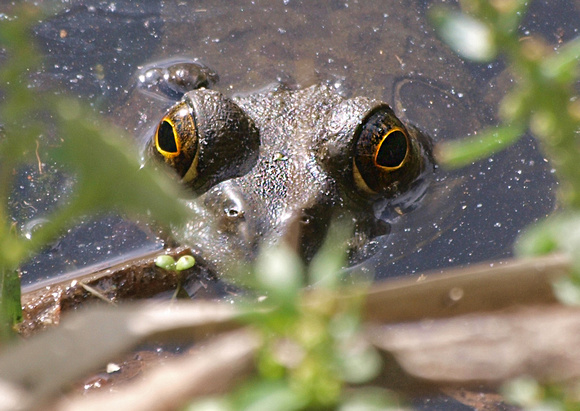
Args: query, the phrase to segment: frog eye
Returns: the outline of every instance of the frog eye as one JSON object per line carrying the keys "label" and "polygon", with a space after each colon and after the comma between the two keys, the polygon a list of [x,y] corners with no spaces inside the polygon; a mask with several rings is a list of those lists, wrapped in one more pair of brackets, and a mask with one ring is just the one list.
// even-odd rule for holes
{"label": "frog eye", "polygon": [[165,157],[172,158],[179,155],[181,149],[179,139],[175,127],[172,123],[170,119],[163,119],[159,125],[156,132],[155,138],[155,142],[157,150],[161,154]]}
{"label": "frog eye", "polygon": [[222,181],[243,175],[252,168],[258,159],[260,140],[259,133],[253,122],[235,102],[216,91],[203,89],[186,92],[181,101],[172,106],[159,123],[153,137],[149,142],[149,151],[152,156],[172,167],[182,181],[198,195]]}
{"label": "frog eye", "polygon": [[197,174],[198,140],[199,140],[193,112],[186,102],[180,102],[171,109],[163,118],[158,125],[154,137],[154,155],[158,158],[166,163],[175,170],[182,180],[187,181],[194,179]]}
{"label": "frog eye", "polygon": [[382,135],[382,138],[375,151],[374,165],[386,171],[390,171],[398,169],[404,164],[409,152],[409,144],[407,132],[403,129],[399,127],[394,127]]}
{"label": "frog eye", "polygon": [[375,194],[389,190],[397,179],[396,172],[405,167],[409,159],[411,148],[409,135],[403,124],[397,119],[391,109],[387,107],[381,107],[364,120],[358,132],[353,161],[353,176],[357,187],[363,191]]}

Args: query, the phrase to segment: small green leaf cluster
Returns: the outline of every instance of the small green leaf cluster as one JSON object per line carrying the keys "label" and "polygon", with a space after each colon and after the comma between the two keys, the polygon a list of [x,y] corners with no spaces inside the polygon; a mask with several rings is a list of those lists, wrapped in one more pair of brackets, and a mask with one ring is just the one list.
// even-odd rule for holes
{"label": "small green leaf cluster", "polygon": [[451,166],[465,165],[512,144],[528,129],[541,140],[563,184],[561,195],[564,203],[580,207],[580,169],[576,164],[580,154],[580,147],[576,142],[580,128],[580,102],[575,94],[575,84],[578,78],[578,65],[580,53],[580,37],[563,45],[555,52],[540,38],[533,35],[523,36],[519,34],[518,29],[526,10],[528,0],[462,0],[461,4],[463,12],[452,11],[444,8],[435,8],[432,14],[433,20],[442,38],[463,57],[481,62],[488,62],[502,56],[506,58],[510,70],[516,81],[512,90],[502,100],[499,113],[503,123],[499,126],[483,130],[470,139],[445,143],[438,151],[440,163]]}
{"label": "small green leaf cluster", "polygon": [[195,258],[190,255],[186,255],[182,256],[176,261],[172,256],[168,255],[161,255],[155,258],[155,265],[161,268],[168,270],[183,271],[193,267],[195,264]]}
{"label": "small green leaf cluster", "polygon": [[453,166],[463,165],[494,152],[516,141],[522,133],[528,130],[541,142],[542,147],[556,171],[560,185],[559,197],[565,214],[553,216],[523,234],[515,250],[520,255],[535,255],[558,251],[563,251],[569,254],[573,262],[572,277],[561,282],[554,288],[565,303],[580,303],[580,260],[578,251],[580,247],[580,236],[575,234],[580,228],[580,170],[578,163],[580,157],[580,101],[576,92],[579,75],[580,53],[580,36],[555,50],[550,49],[542,39],[533,35],[522,37],[518,32],[519,25],[526,9],[527,1],[519,0],[465,0],[461,2],[464,13],[453,12],[439,8],[434,11],[433,17],[442,36],[451,46],[467,58],[476,56],[478,61],[489,61],[501,55],[505,56],[515,80],[515,86],[502,100],[499,113],[503,121],[501,125],[481,131],[477,137],[443,144],[439,149],[439,158],[442,163]]}
{"label": "small green leaf cluster", "polygon": [[[516,246],[516,253],[521,256],[563,252],[569,256],[572,264],[570,277],[559,280],[554,286],[555,293],[564,304],[580,305],[580,201],[580,143],[580,101],[577,94],[580,57],[580,36],[554,51],[537,36],[521,36],[518,32],[520,22],[525,13],[528,1],[522,0],[460,0],[463,13],[440,8],[434,10],[433,18],[442,37],[454,49],[465,58],[486,63],[501,55],[505,57],[516,83],[502,100],[499,111],[502,122],[499,126],[483,130],[476,137],[444,144],[439,148],[438,158],[446,166],[461,166],[482,158],[517,141],[520,135],[528,130],[537,138],[555,170],[560,181],[560,199],[564,210],[529,228],[521,235]],[[504,394],[507,399],[527,410],[579,410],[579,391],[565,389],[561,386],[542,386],[532,379],[521,378],[505,386]]]}
{"label": "small green leaf cluster", "polygon": [[521,235],[516,245],[516,253],[521,256],[534,255],[543,255],[558,252],[562,252],[569,256],[571,263],[570,275],[554,282],[553,287],[555,294],[562,303],[569,305],[580,305],[580,255],[578,251],[580,247],[580,216],[578,212],[569,211],[556,214],[541,222],[527,228],[525,232]]}
{"label": "small green leaf cluster", "polygon": [[[82,102],[33,87],[29,77],[39,62],[30,34],[30,28],[40,17],[37,9],[29,5],[22,5],[14,17],[3,21],[0,27],[0,44],[6,53],[6,61],[0,71],[3,99],[0,109],[0,117],[3,127],[0,140],[0,337],[10,336],[13,324],[20,318],[20,286],[17,269],[30,256],[51,241],[79,217],[108,210],[113,210],[131,215],[148,215],[166,224],[184,222],[188,215],[187,209],[177,201],[178,189],[172,182],[150,169],[141,167],[137,153],[123,138],[121,132],[97,117],[93,111],[85,107]],[[33,160],[42,134],[47,132],[47,118],[55,143],[43,148],[43,161],[54,161],[71,172],[77,180],[73,197],[44,218],[46,222],[38,227],[29,235],[23,235],[12,222],[7,208],[15,176],[20,166]]]}
{"label": "small green leaf cluster", "polygon": [[393,406],[393,396],[381,388],[359,386],[370,381],[381,371],[381,359],[379,353],[361,336],[360,298],[340,298],[345,291],[339,274],[344,263],[345,249],[344,233],[335,226],[321,250],[307,267],[293,251],[282,245],[275,246],[261,253],[255,266],[253,277],[255,291],[264,294],[259,303],[250,305],[245,318],[251,326],[259,331],[263,341],[257,362],[258,376],[224,398],[206,400],[192,404],[190,409],[242,410],[367,409],[388,409]]}

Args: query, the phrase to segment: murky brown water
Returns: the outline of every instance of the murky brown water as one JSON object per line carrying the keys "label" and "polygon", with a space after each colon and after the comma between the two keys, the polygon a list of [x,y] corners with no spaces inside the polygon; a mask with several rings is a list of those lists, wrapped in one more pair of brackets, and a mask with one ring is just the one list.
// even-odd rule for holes
{"label": "murky brown water", "polygon": [[[225,1],[152,1],[144,4],[128,1],[104,2],[76,2],[60,5],[59,15],[38,25],[37,34],[47,55],[47,64],[36,77],[38,86],[63,88],[81,96],[138,138],[154,125],[167,103],[134,91],[135,73],[143,66],[159,60],[178,58],[198,59],[218,72],[221,79],[216,88],[228,94],[248,92],[279,81],[298,87],[326,81],[344,96],[365,95],[390,102],[399,114],[430,133],[436,141],[456,138],[473,133],[494,121],[495,105],[510,83],[501,63],[483,65],[464,63],[436,38],[426,15],[431,5],[448,2],[432,2],[392,0],[378,2],[236,1]],[[383,240],[384,250],[366,265],[376,271],[378,277],[407,274],[423,270],[510,256],[514,238],[523,226],[549,213],[554,207],[554,182],[550,169],[532,139],[525,137],[520,143],[500,154],[467,168],[451,172],[440,170],[436,182],[421,208],[397,221],[389,238]],[[566,1],[546,2],[537,1],[523,30],[540,31],[553,45],[576,36],[573,16],[579,13]]]}

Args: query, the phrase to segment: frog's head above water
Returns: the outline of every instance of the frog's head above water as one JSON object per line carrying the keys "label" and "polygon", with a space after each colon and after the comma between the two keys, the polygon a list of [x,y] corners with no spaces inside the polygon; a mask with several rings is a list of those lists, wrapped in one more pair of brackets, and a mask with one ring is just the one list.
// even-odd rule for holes
{"label": "frog's head above water", "polygon": [[207,259],[218,265],[231,258],[252,259],[261,243],[274,243],[282,239],[293,244],[307,260],[321,243],[333,215],[349,214],[354,221],[355,232],[351,242],[351,261],[358,261],[372,252],[373,238],[389,233],[390,225],[376,216],[380,207],[401,210],[413,207],[425,190],[433,170],[430,139],[414,127],[403,124],[386,103],[362,97],[344,99],[324,85],[294,91],[277,88],[261,92],[229,98],[216,91],[203,88],[184,92],[182,98],[162,118],[149,144],[150,154],[173,168],[183,183],[199,196],[190,206],[201,216],[184,228],[183,237]]}

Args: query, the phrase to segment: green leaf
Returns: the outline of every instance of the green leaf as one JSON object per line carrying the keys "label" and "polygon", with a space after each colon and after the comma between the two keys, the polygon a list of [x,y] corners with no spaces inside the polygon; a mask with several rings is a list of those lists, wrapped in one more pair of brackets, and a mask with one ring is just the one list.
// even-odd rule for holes
{"label": "green leaf", "polygon": [[437,160],[441,164],[452,168],[459,167],[469,164],[474,161],[484,158],[515,143],[519,138],[523,131],[523,127],[512,125],[507,125],[494,128],[489,128],[482,131],[476,136],[471,137],[461,140],[456,140],[443,143],[436,149]]}
{"label": "green leaf", "polygon": [[577,70],[580,63],[580,37],[577,37],[564,45],[553,55],[540,63],[541,70],[544,75],[549,78],[556,78],[563,82],[570,82],[577,78],[578,74]]}
{"label": "green leaf", "polygon": [[304,277],[303,264],[299,256],[283,244],[279,244],[261,252],[255,264],[256,274],[256,279],[261,287],[273,298],[275,302],[284,302],[292,304],[303,284]]}
{"label": "green leaf", "polygon": [[523,407],[531,407],[538,404],[542,398],[542,390],[537,381],[527,377],[523,377],[511,381],[505,384],[502,388],[502,393],[510,402]]}
{"label": "green leaf", "polygon": [[128,145],[120,131],[101,122],[93,121],[92,113],[74,101],[58,99],[59,111],[61,115],[60,130],[63,140],[62,146],[54,149],[53,154],[54,158],[71,169],[78,179],[75,207],[71,212],[76,215],[112,209],[132,214],[144,215],[149,214],[163,224],[180,224],[187,220],[189,213],[185,205],[178,201],[179,191],[177,184],[154,170],[140,165],[135,147]]}
{"label": "green leaf", "polygon": [[206,398],[199,400],[195,401],[182,411],[235,411],[228,400],[224,398]]}
{"label": "green leaf", "polygon": [[552,216],[526,229],[518,239],[515,248],[516,254],[522,256],[546,254],[552,252],[558,251],[566,253],[569,257],[571,262],[571,273],[570,277],[560,279],[553,284],[554,292],[560,302],[567,305],[580,305],[580,212],[567,212]]}
{"label": "green leaf", "polygon": [[341,221],[334,221],[330,228],[323,245],[313,258],[308,268],[308,278],[311,284],[331,289],[336,288],[339,283],[340,277],[340,272],[346,264],[347,248],[347,241],[352,231],[352,224]]}
{"label": "green leaf", "polygon": [[514,38],[517,36],[517,30],[519,26],[528,6],[529,0],[502,0],[492,2],[494,9],[499,12],[494,19],[494,26],[497,31],[505,35]]}
{"label": "green leaf", "polygon": [[380,356],[376,350],[369,346],[362,349],[357,348],[345,351],[342,360],[342,376],[344,381],[351,383],[358,384],[366,382],[377,376],[380,373],[382,364]]}
{"label": "green leaf", "polygon": [[349,390],[344,399],[342,405],[337,409],[340,411],[382,411],[407,409],[400,406],[400,401],[395,401],[396,398],[393,393],[382,388],[374,387],[362,387],[364,388],[353,389]]}
{"label": "green leaf", "polygon": [[574,282],[573,278],[566,277],[568,278],[562,278],[554,282],[553,287],[553,291],[557,298],[562,304],[570,306],[580,306],[580,288],[578,284]]}
{"label": "green leaf", "polygon": [[186,255],[179,258],[175,265],[175,270],[180,271],[186,270],[193,267],[194,266],[196,261],[194,257],[190,255]]}
{"label": "green leaf", "polygon": [[305,403],[304,399],[297,395],[282,381],[269,381],[264,380],[254,382],[254,384],[246,386],[237,396],[236,409],[247,411],[269,411],[273,410],[282,411],[290,411],[303,409]]}
{"label": "green leaf", "polygon": [[521,256],[539,255],[557,251],[568,252],[572,258],[578,258],[580,263],[580,255],[577,250],[580,250],[580,213],[576,212],[568,212],[554,215],[553,215],[533,225],[527,227],[525,231],[519,237],[515,247],[516,253]]}
{"label": "green leaf", "polygon": [[176,262],[174,258],[172,256],[168,255],[160,255],[155,258],[155,265],[166,270],[171,270],[175,269]]}

